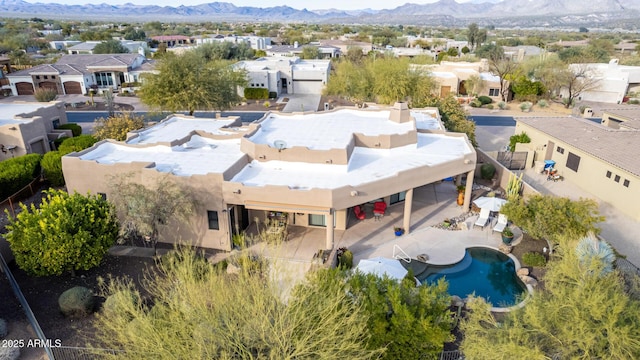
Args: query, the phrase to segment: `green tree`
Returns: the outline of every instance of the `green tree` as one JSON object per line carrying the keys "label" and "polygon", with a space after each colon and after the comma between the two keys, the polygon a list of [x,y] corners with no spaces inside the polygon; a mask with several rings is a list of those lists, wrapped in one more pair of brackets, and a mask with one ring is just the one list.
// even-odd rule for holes
{"label": "green tree", "polygon": [[525,200],[509,201],[499,210],[504,214],[515,224],[519,226],[531,236],[540,239],[546,239],[556,244],[563,244],[569,239],[573,239],[585,236],[589,233],[600,233],[596,225],[605,219],[599,215],[598,205],[594,200],[588,199],[572,200],[568,198],[557,197],[550,195],[535,195]]}
{"label": "green tree", "polygon": [[145,41],[147,37],[145,32],[144,31],[140,29],[140,30],[133,28],[129,28],[123,35],[124,39],[135,41]]}
{"label": "green tree", "polygon": [[167,177],[163,177],[149,186],[134,182],[126,175],[111,178],[109,197],[110,202],[114,204],[117,213],[122,225],[121,234],[125,239],[131,235],[138,235],[144,237],[153,244],[155,250],[159,238],[160,230],[166,225],[172,225],[189,222],[191,216],[195,211],[198,205],[198,201],[190,190]]}
{"label": "green tree", "polygon": [[533,81],[523,75],[517,77],[512,81],[511,88],[514,94],[516,99],[524,101],[533,101],[537,100],[539,96],[545,94],[546,90],[540,81]]}
{"label": "green tree", "polygon": [[159,264],[158,276],[153,276],[142,286],[152,297],[152,302],[143,302],[140,292],[134,289],[130,282],[116,280],[107,285],[108,305],[96,320],[96,330],[101,346],[126,350],[107,356],[113,359],[201,359],[330,359],[338,357],[348,359],[375,359],[382,353],[382,349],[370,350],[365,347],[368,338],[367,317],[363,307],[353,302],[336,270],[322,270],[310,273],[306,282],[294,288],[283,302],[280,286],[269,277],[257,276],[251,269],[252,262],[244,255],[232,260],[240,269],[239,274],[228,274],[215,270],[213,266],[197,257],[193,250],[179,250],[178,261],[164,261]]}
{"label": "green tree", "polygon": [[110,54],[127,53],[130,51],[126,47],[122,45],[120,41],[116,40],[107,40],[96,45],[93,50],[93,54]]}
{"label": "green tree", "polygon": [[191,116],[195,110],[226,110],[239,101],[237,88],[246,86],[246,79],[245,72],[231,68],[227,62],[208,62],[196,52],[187,52],[181,55],[167,54],[159,61],[157,68],[158,73],[146,75],[138,93],[142,102],[152,107],[163,110],[176,111],[187,110]]}
{"label": "green tree", "polygon": [[309,45],[303,47],[301,57],[303,59],[319,59],[321,54],[319,48],[315,46]]}
{"label": "green tree", "polygon": [[109,248],[115,241],[118,231],[118,224],[112,206],[96,194],[84,196],[76,193],[71,195],[63,191],[49,190],[38,209],[34,204],[29,207],[21,203],[22,211],[14,218],[10,218],[7,227],[9,231],[5,236],[10,245],[18,266],[22,269],[37,276],[60,275],[67,271],[87,270],[98,265]]}
{"label": "green tree", "polygon": [[123,141],[126,140],[127,134],[132,131],[141,129],[145,127],[144,118],[128,112],[126,113],[122,113],[106,118],[99,118],[95,120],[94,125],[93,135],[97,140],[112,139],[119,141]]}
{"label": "green tree", "polygon": [[483,59],[499,59],[504,57],[504,51],[502,47],[497,45],[492,44],[488,44],[480,47],[476,49],[475,53],[476,57]]}
{"label": "green tree", "polygon": [[432,96],[423,103],[420,107],[426,107],[428,106],[437,107],[441,115],[444,126],[448,131],[465,133],[473,146],[477,146],[475,135],[475,123],[467,118],[467,114],[456,98],[451,94],[444,98]]}
{"label": "green tree", "polygon": [[430,286],[417,286],[412,274],[408,275],[409,281],[403,281],[399,283],[394,279],[377,277],[371,274],[356,273],[348,280],[349,290],[357,303],[363,304],[364,309],[368,316],[368,327],[372,335],[367,344],[368,348],[373,350],[386,347],[383,359],[417,359],[425,357],[436,357],[443,351],[444,343],[452,340],[451,330],[453,325],[453,321],[448,309],[450,305],[450,297],[447,292],[447,282],[440,282],[436,285]]}
{"label": "green tree", "polygon": [[478,43],[478,36],[479,28],[477,24],[478,23],[472,23],[468,25],[467,36],[467,40],[471,48],[475,48]]}
{"label": "green tree", "polygon": [[325,93],[344,97],[358,103],[371,100],[373,97],[372,89],[373,83],[373,79],[368,69],[363,66],[357,64],[343,59],[335,65],[335,69],[325,89]]}

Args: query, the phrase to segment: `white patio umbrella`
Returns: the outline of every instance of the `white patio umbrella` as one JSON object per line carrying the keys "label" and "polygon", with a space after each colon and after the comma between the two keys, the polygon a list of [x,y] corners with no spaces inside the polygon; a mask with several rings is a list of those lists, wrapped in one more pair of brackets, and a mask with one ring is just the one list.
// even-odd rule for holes
{"label": "white patio umbrella", "polygon": [[399,260],[381,257],[377,257],[370,259],[364,259],[359,262],[355,269],[365,274],[373,274],[382,277],[386,275],[391,278],[401,280],[405,277],[408,272],[402,265]]}
{"label": "white patio umbrella", "polygon": [[495,197],[481,197],[477,199],[472,202],[477,206],[482,209],[487,209],[491,211],[499,211],[503,204],[504,205],[507,201],[507,200]]}

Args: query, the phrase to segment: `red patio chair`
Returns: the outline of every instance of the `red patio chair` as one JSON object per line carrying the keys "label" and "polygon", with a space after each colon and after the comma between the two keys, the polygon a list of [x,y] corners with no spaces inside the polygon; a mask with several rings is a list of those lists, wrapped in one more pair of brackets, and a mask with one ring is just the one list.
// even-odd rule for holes
{"label": "red patio chair", "polygon": [[379,217],[384,216],[387,206],[386,202],[382,201],[379,201],[374,203],[374,208],[373,213],[374,211],[374,216]]}
{"label": "red patio chair", "polygon": [[355,214],[357,219],[362,220],[364,220],[366,216],[365,212],[362,209],[359,205],[357,205],[353,208],[354,214]]}

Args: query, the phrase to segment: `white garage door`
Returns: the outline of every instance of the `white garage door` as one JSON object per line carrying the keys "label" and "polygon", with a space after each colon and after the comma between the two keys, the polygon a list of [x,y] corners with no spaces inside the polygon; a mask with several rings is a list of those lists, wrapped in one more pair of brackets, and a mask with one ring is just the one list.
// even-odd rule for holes
{"label": "white garage door", "polygon": [[323,84],[321,80],[293,80],[293,93],[298,94],[321,94],[323,89]]}

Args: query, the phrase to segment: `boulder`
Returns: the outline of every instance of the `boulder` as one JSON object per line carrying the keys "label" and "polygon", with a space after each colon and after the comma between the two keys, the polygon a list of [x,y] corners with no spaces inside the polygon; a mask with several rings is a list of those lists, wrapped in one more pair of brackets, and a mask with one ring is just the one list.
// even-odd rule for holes
{"label": "boulder", "polygon": [[240,268],[237,266],[233,264],[229,263],[227,266],[226,270],[227,274],[236,274],[240,273]]}
{"label": "boulder", "polygon": [[524,275],[522,276],[520,276],[520,278],[526,285],[530,285],[534,287],[537,286],[537,280],[532,277]]}
{"label": "boulder", "polygon": [[528,276],[529,274],[530,273],[528,268],[521,268],[517,270],[517,275],[520,276]]}
{"label": "boulder", "polygon": [[510,254],[512,250],[512,246],[501,243],[499,246],[499,251],[500,251],[505,254]]}
{"label": "boulder", "polygon": [[464,301],[458,296],[456,295],[452,295],[451,298],[451,303],[452,305],[457,307],[461,307],[465,305]]}

